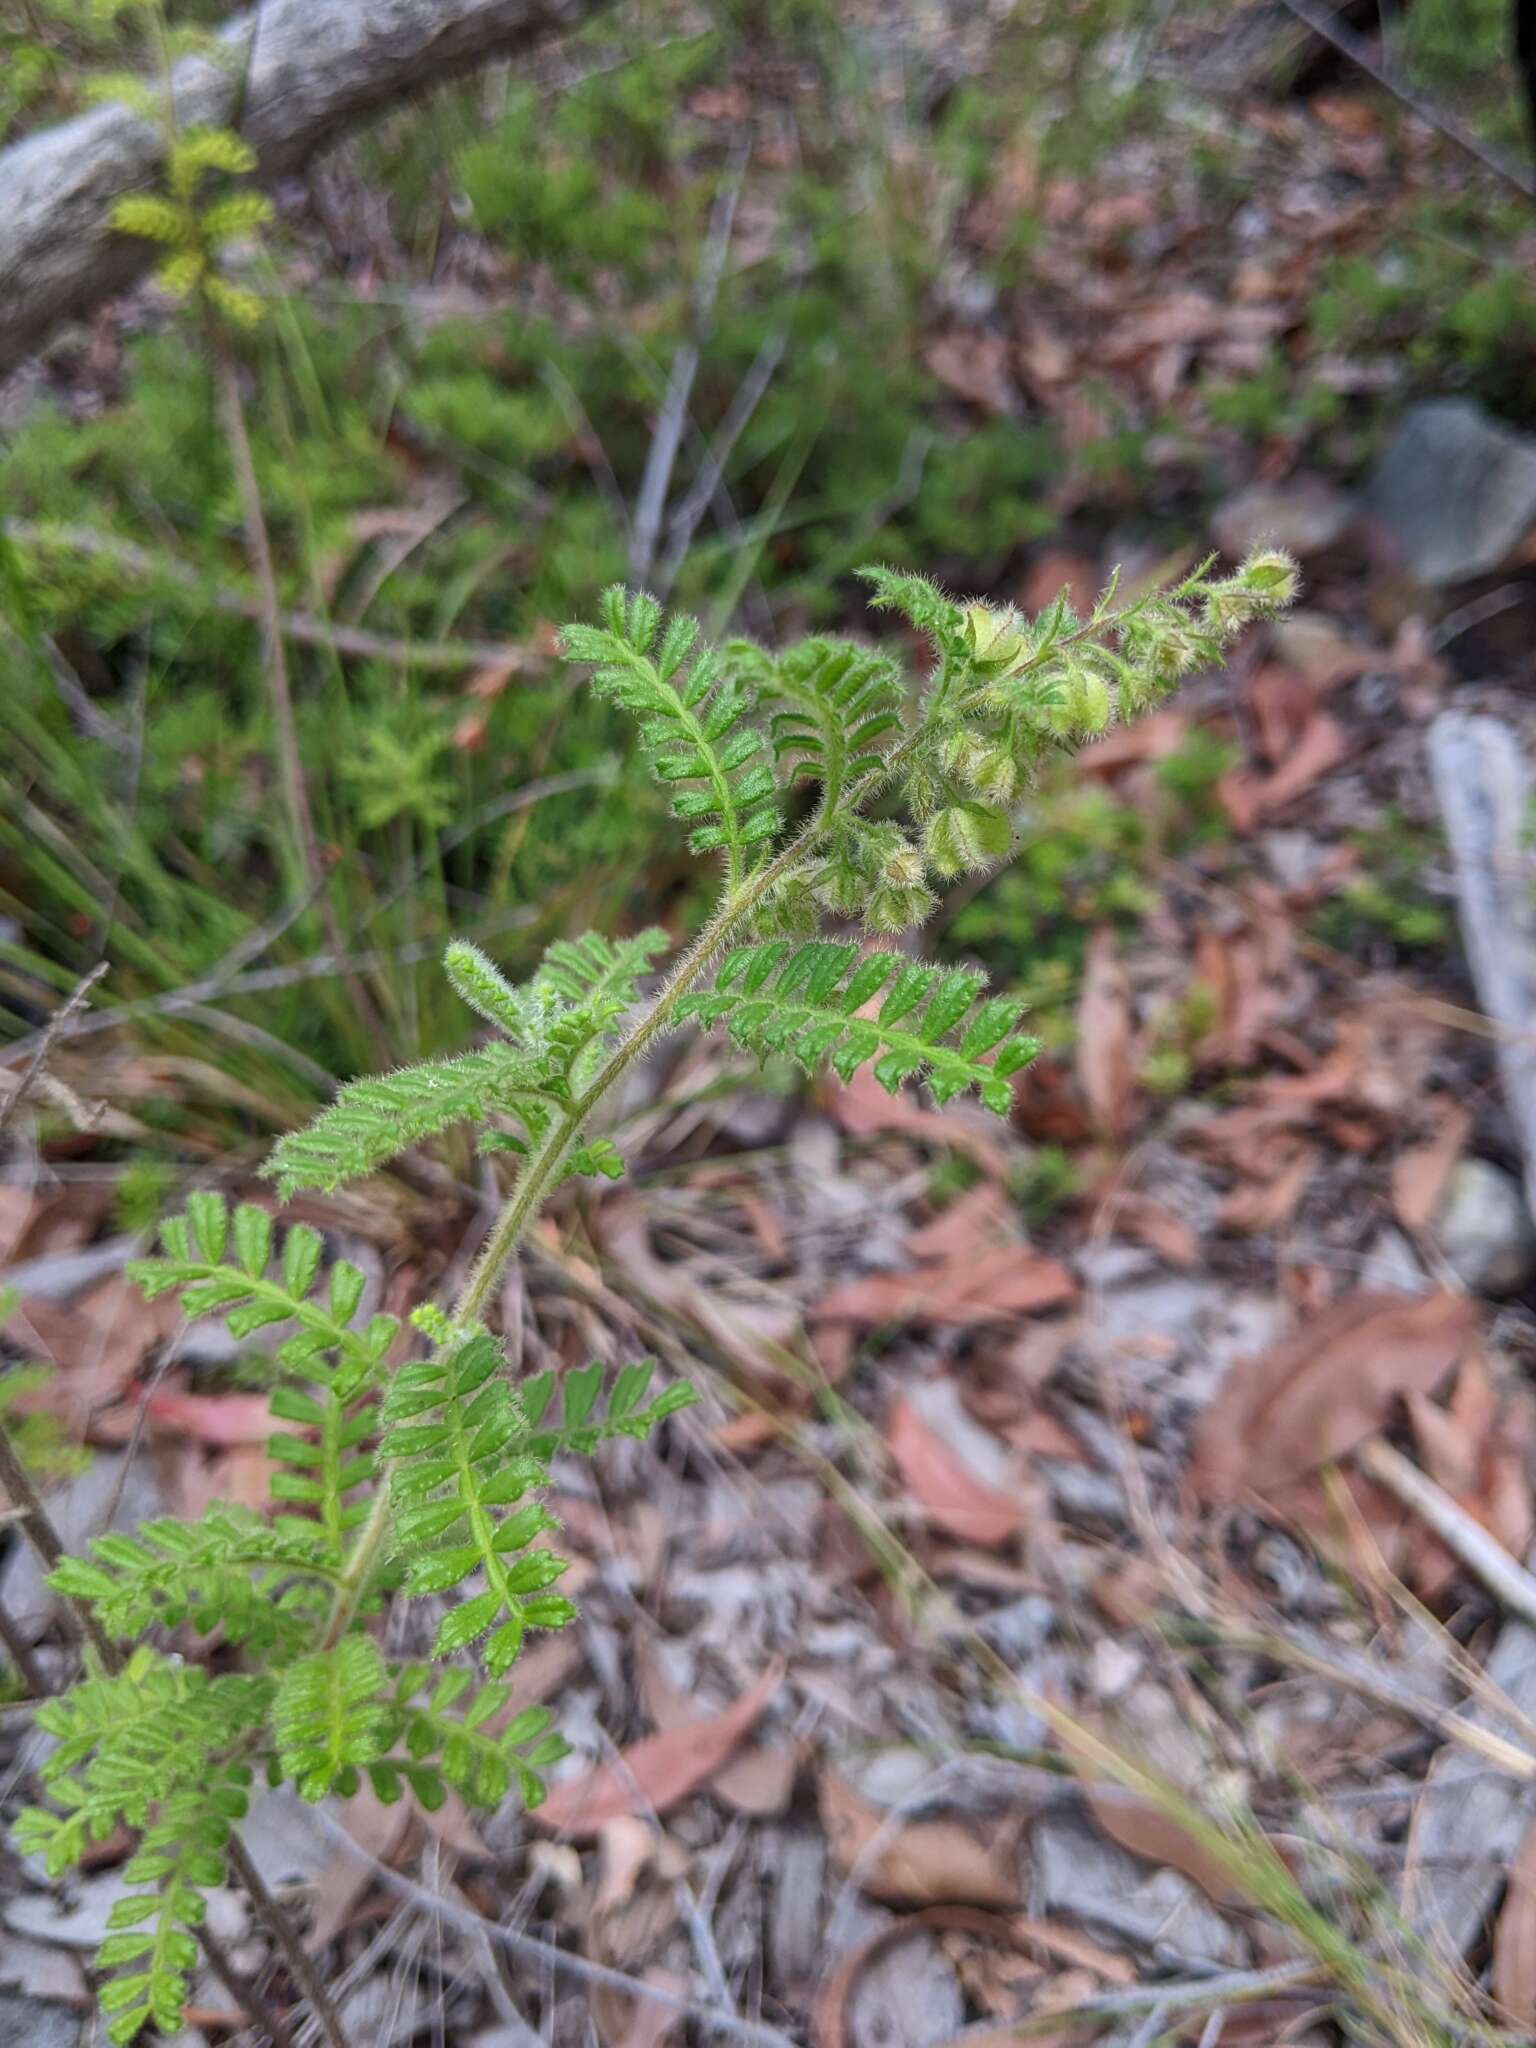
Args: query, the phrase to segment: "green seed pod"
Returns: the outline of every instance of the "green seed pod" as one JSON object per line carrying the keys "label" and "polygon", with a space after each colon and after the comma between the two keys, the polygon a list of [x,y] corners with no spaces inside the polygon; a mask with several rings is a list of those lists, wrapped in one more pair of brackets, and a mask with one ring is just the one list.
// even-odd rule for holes
{"label": "green seed pod", "polygon": [[789,875],[779,882],[760,905],[754,919],[755,928],[764,937],[804,938],[813,934],[820,924],[818,901],[811,882],[804,875]]}
{"label": "green seed pod", "polygon": [[1019,620],[1014,612],[977,603],[966,608],[965,617],[973,657],[978,667],[993,670],[1005,669],[1025,652],[1025,643],[1019,630]]}
{"label": "green seed pod", "polygon": [[863,921],[868,931],[885,935],[896,935],[923,924],[936,908],[936,898],[926,886],[905,887],[885,884],[871,893],[864,907]]}
{"label": "green seed pod", "polygon": [[1269,549],[1250,554],[1242,564],[1236,580],[1255,598],[1265,613],[1287,606],[1294,601],[1299,589],[1299,571],[1293,558],[1282,549]]}
{"label": "green seed pod", "polygon": [[1006,857],[1012,846],[1013,833],[1010,818],[999,807],[980,802],[970,802],[947,807],[930,821],[925,838],[925,850],[933,870],[946,879],[985,868]]}

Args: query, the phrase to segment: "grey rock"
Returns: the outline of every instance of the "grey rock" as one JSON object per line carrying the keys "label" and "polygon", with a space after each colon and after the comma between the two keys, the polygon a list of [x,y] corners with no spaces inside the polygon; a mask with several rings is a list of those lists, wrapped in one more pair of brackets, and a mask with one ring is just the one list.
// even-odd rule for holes
{"label": "grey rock", "polygon": [[1433,1236],[1448,1264],[1469,1291],[1493,1296],[1516,1293],[1530,1278],[1536,1266],[1536,1235],[1519,1183],[1492,1162],[1468,1156],[1453,1168],[1433,1224]]}
{"label": "grey rock", "polygon": [[1044,1595],[1029,1592],[993,1610],[975,1624],[976,1632],[1005,1658],[1015,1663],[1031,1655],[1044,1645],[1056,1625],[1057,1613],[1055,1603]]}
{"label": "grey rock", "polygon": [[[130,1463],[126,1453],[98,1453],[88,1468],[49,1496],[46,1504],[65,1551],[73,1555],[84,1549],[89,1538],[111,1530],[130,1531],[165,1510],[149,1459],[139,1456]],[[8,1610],[25,1630],[40,1632],[58,1606],[57,1598],[44,1583],[43,1569],[30,1545],[16,1544],[4,1569],[4,1594]]]}
{"label": "grey rock", "polygon": [[1036,1916],[1059,1915],[1144,1951],[1158,1950],[1185,1963],[1236,1967],[1247,1962],[1246,1946],[1238,1930],[1180,1872],[1147,1864],[1108,1840],[1077,1815],[1049,1813],[1036,1820],[1030,1832],[1034,1869],[1029,1911]]}
{"label": "grey rock", "polygon": [[[6,1929],[31,1941],[73,1950],[94,1951],[110,1929],[110,1916],[118,1902],[136,1890],[125,1879],[121,1868],[73,1882],[60,1892],[25,1890],[4,1902],[3,1917]],[[246,1916],[243,1904],[233,1893],[221,1888],[208,1892],[209,1924],[227,1940],[235,1938],[244,1928]],[[0,2028],[0,2045],[10,2039]]]}
{"label": "grey rock", "polygon": [[1048,1812],[1029,1830],[1035,1870],[1030,1895],[1030,1914],[1062,1916],[1141,1950],[1158,1950],[1184,1964],[1215,1964],[1232,1969],[1248,1960],[1242,1936],[1185,1875],[1144,1862],[1073,1814]]}
{"label": "grey rock", "polygon": [[329,1871],[336,1857],[336,1844],[314,1807],[301,1800],[290,1788],[265,1788],[254,1795],[241,1829],[248,1855],[271,1889],[313,1884]]}
{"label": "grey rock", "polygon": [[766,1838],[761,1848],[762,1868],[772,1879],[766,1930],[767,1947],[778,1982],[790,1986],[808,1984],[815,1975],[825,1931],[823,1893],[827,1869],[826,1843],[821,1833],[803,1829],[786,1830]]}
{"label": "grey rock", "polygon": [[55,1302],[67,1302],[98,1281],[110,1276],[145,1249],[144,1238],[126,1233],[82,1250],[50,1254],[17,1263],[0,1275],[5,1285],[14,1287],[20,1295],[39,1297]]}
{"label": "grey rock", "polygon": [[1383,1226],[1372,1240],[1364,1255],[1359,1276],[1360,1288],[1373,1291],[1425,1292],[1430,1284],[1412,1247],[1402,1232],[1391,1226]]}
{"label": "grey rock", "polygon": [[0,2044],[25,2044],[25,2048],[78,2048],[84,2037],[85,2015],[66,2006],[42,2001],[8,1989],[0,1989]]}
{"label": "grey rock", "polygon": [[1470,399],[1429,400],[1410,407],[1365,489],[1364,507],[1394,541],[1404,566],[1419,582],[1432,587],[1452,584],[1497,570],[1536,519],[1536,439],[1499,424]]}
{"label": "grey rock", "polygon": [[934,2044],[950,2041],[964,2024],[965,2002],[957,1974],[932,1935],[923,1933],[900,1943],[875,1959],[860,1975],[848,2008],[848,2035],[853,2048],[934,2048]]}

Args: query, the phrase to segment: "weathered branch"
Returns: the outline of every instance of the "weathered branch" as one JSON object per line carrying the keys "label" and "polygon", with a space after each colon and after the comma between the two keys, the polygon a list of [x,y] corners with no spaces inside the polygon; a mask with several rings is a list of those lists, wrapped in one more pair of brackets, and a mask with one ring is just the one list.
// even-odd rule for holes
{"label": "weathered branch", "polygon": [[[231,20],[221,34],[231,53],[227,64],[189,57],[176,67],[174,83],[178,122],[237,127],[258,154],[258,178],[265,184],[292,174],[337,136],[403,96],[571,27],[596,12],[602,0],[268,0]],[[31,136],[0,154],[0,376],[36,349],[53,327],[132,285],[158,254],[152,243],[113,231],[113,204],[126,193],[156,185],[164,145],[157,128],[122,105],[110,104]]]}

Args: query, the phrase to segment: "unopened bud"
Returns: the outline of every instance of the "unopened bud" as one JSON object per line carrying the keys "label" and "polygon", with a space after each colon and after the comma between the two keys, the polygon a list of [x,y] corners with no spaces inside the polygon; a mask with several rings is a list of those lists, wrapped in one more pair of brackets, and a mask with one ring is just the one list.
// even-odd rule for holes
{"label": "unopened bud", "polygon": [[1016,614],[1011,611],[980,604],[974,604],[966,608],[965,616],[973,655],[978,665],[990,669],[1004,669],[1025,650]]}

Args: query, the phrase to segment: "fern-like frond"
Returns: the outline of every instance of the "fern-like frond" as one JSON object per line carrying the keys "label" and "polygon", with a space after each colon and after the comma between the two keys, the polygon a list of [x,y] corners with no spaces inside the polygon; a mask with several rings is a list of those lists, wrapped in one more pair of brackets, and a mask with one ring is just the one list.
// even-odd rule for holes
{"label": "fern-like frond", "polygon": [[[595,932],[551,944],[530,982],[512,985],[480,949],[460,940],[449,944],[443,959],[455,992],[537,1062],[536,1076],[530,1069],[530,1087],[537,1090],[511,1104],[531,1139],[541,1136],[552,1109],[580,1092],[601,1059],[614,1028],[637,999],[639,978],[667,943],[665,933],[653,928],[615,945]],[[493,1146],[523,1150],[517,1139],[508,1147],[500,1134],[492,1133]]]}
{"label": "fern-like frond", "polygon": [[[543,1463],[562,1453],[591,1454],[602,1442],[625,1438],[642,1441],[662,1420],[697,1401],[696,1390],[684,1380],[672,1383],[648,1404],[645,1399],[656,1366],[647,1358],[622,1367],[609,1378],[609,1370],[600,1362],[559,1373],[549,1369],[520,1383],[517,1392],[527,1426],[526,1453]],[[558,1426],[549,1426],[558,1412]]]}
{"label": "fern-like frond", "polygon": [[154,1807],[182,1789],[200,1787],[214,1769],[262,1725],[273,1688],[267,1679],[239,1673],[217,1674],[164,1657],[148,1646],[139,1646],[120,1673],[86,1680],[36,1710],[37,1725],[57,1740],[38,1772],[60,1814],[30,1808],[18,1822],[18,1840],[43,1853],[54,1876],[78,1862],[89,1841],[106,1839],[120,1822],[141,1829]]}
{"label": "fern-like frond", "polygon": [[634,936],[615,942],[596,932],[588,932],[573,939],[555,941],[546,949],[536,978],[548,984],[571,1005],[582,1007],[613,1022],[637,1000],[639,980],[669,944],[668,935],[658,927],[649,927]]}
{"label": "fern-like frond", "polygon": [[291,1651],[301,1644],[326,1604],[324,1589],[340,1576],[312,1522],[274,1528],[246,1508],[214,1504],[197,1523],[164,1518],[142,1524],[132,1536],[114,1531],[91,1541],[89,1556],[66,1556],[49,1576],[48,1584],[64,1596],[90,1607],[109,1636],[136,1640],[153,1627],[174,1628],[187,1621],[201,1633],[219,1629],[233,1642],[246,1642],[256,1651]]}
{"label": "fern-like frond", "polygon": [[126,1884],[150,1888],[117,1898],[109,1914],[108,1931],[95,1956],[99,1969],[115,1972],[100,1989],[99,2003],[107,2019],[107,2039],[121,2048],[150,2023],[167,2039],[179,2032],[188,2002],[190,1974],[200,1959],[194,1931],[205,1917],[205,1893],[225,1883],[229,1833],[245,1812],[247,1772],[237,1765],[215,1770],[201,1785],[179,1791],[161,1803],[122,1875]]}
{"label": "fern-like frond", "polygon": [[[1005,996],[982,1000],[984,977],[963,969],[945,970],[884,952],[859,956],[856,945],[814,941],[798,946],[779,940],[736,950],[724,959],[712,989],[686,997],[678,1012],[707,1026],[723,1022],[735,1042],[763,1057],[786,1054],[810,1071],[826,1063],[845,1081],[871,1060],[876,1080],[892,1094],[908,1079],[924,1075],[940,1103],[973,1088],[988,1108],[1005,1115],[1012,1104],[1010,1078],[1038,1052],[1038,1041],[1013,1031],[1025,1006],[1020,998]],[[885,991],[875,1016],[857,1014]]]}
{"label": "fern-like frond", "polygon": [[448,1343],[432,1359],[402,1368],[386,1394],[381,1455],[390,1469],[397,1551],[406,1562],[408,1593],[443,1593],[481,1572],[486,1585],[443,1617],[433,1655],[446,1656],[489,1634],[484,1661],[494,1677],[511,1666],[528,1628],[559,1628],[575,1616],[570,1602],[547,1590],[566,1569],[566,1561],[536,1540],[559,1526],[535,1496],[547,1482],[546,1458],[564,1450],[589,1451],[606,1438],[639,1437],[693,1398],[692,1389],[681,1385],[642,1406],[652,1371],[650,1362],[618,1372],[606,1402],[598,1401],[605,1373],[599,1364],[565,1375],[562,1427],[542,1428],[558,1383],[547,1373],[513,1390],[498,1345],[478,1328]]}
{"label": "fern-like frond", "polygon": [[676,614],[663,626],[660,606],[644,592],[628,598],[622,586],[612,586],[600,599],[601,627],[574,624],[563,629],[562,648],[567,660],[593,665],[593,686],[638,717],[642,752],[654,776],[673,788],[672,813],[691,826],[689,845],[694,852],[722,851],[730,878],[737,880],[759,850],[778,832],[780,820],[773,769],[760,732],[748,722],[754,695],[740,674],[729,671],[715,650],[696,652],[698,622]]}
{"label": "fern-like frond", "polygon": [[[399,1326],[396,1317],[374,1316],[362,1331],[351,1327],[366,1286],[363,1273],[347,1260],[333,1263],[323,1295],[318,1287],[323,1251],[320,1234],[302,1222],[289,1227],[275,1261],[272,1217],[254,1204],[241,1204],[232,1214],[218,1195],[197,1192],[189,1197],[184,1214],[161,1225],[162,1256],[130,1262],[127,1272],[149,1299],[179,1289],[182,1311],[189,1319],[225,1311],[232,1336],[242,1340],[265,1327],[292,1320],[299,1328],[275,1350],[275,1364],[296,1377],[333,1384],[344,1397],[374,1379]],[[338,1362],[334,1375],[324,1361],[333,1354]]]}
{"label": "fern-like frond", "polygon": [[389,1468],[398,1552],[408,1563],[406,1591],[415,1594],[443,1593],[482,1571],[487,1588],[454,1606],[440,1624],[433,1655],[446,1657],[489,1634],[484,1654],[491,1675],[503,1673],[517,1656],[527,1627],[561,1627],[575,1615],[569,1602],[546,1591],[566,1568],[566,1561],[547,1549],[528,1547],[558,1524],[532,1495],[547,1482],[547,1471],[524,1447],[526,1421],[507,1378],[500,1349],[487,1332],[477,1329],[426,1361],[403,1367],[385,1397],[381,1455]]}
{"label": "fern-like frond", "polygon": [[544,1060],[510,1044],[495,1043],[452,1060],[430,1062],[350,1083],[341,1090],[333,1104],[307,1126],[283,1136],[262,1168],[286,1199],[301,1189],[312,1188],[328,1192],[371,1173],[399,1153],[457,1123],[480,1120],[495,1112],[516,1112],[520,1098],[543,1085],[547,1077]]}
{"label": "fern-like frond", "polygon": [[326,1558],[339,1561],[344,1536],[368,1510],[347,1497],[374,1472],[368,1443],[377,1422],[371,1396],[382,1376],[383,1360],[399,1328],[396,1318],[376,1314],[361,1331],[352,1327],[366,1286],[362,1272],[348,1261],[336,1261],[321,1289],[322,1240],[308,1224],[290,1226],[275,1257],[271,1216],[252,1203],[230,1212],[220,1197],[202,1192],[189,1197],[186,1213],[162,1226],[163,1258],[134,1262],[129,1272],[151,1297],[175,1288],[189,1317],[225,1310],[232,1333],[239,1337],[290,1320],[299,1328],[278,1346],[273,1361],[289,1383],[276,1386],[270,1402],[275,1420],[301,1425],[306,1434],[279,1429],[269,1441],[272,1498],[306,1509],[307,1517],[289,1517],[287,1526],[298,1534],[317,1523],[326,1537]]}
{"label": "fern-like frond", "polygon": [[368,1635],[354,1634],[290,1666],[282,1675],[272,1707],[272,1724],[280,1764],[302,1797],[315,1802],[333,1790],[348,1797],[359,1788],[359,1769],[382,1756],[394,1740],[396,1721],[388,1698],[386,1672],[377,1646]]}
{"label": "fern-like frond", "polygon": [[769,722],[770,741],[778,761],[821,784],[825,805],[834,807],[844,788],[877,765],[892,736],[901,730],[902,673],[886,655],[844,639],[812,638],[798,644],[764,670],[762,689],[774,707]]}
{"label": "fern-like frond", "polygon": [[525,1806],[532,1809],[543,1800],[545,1789],[540,1773],[569,1752],[567,1743],[552,1731],[553,1711],[540,1705],[509,1716],[510,1687],[493,1683],[477,1687],[471,1674],[460,1666],[436,1673],[420,1664],[405,1667],[396,1674],[394,1697],[405,1754],[398,1764],[391,1758],[369,1769],[374,1788],[387,1801],[398,1794],[400,1776],[409,1770],[411,1783],[420,1798],[424,1777],[450,1785],[471,1805],[489,1808],[502,1804],[514,1783]]}

